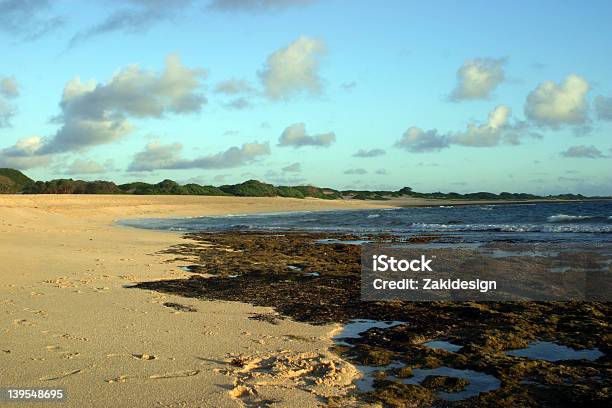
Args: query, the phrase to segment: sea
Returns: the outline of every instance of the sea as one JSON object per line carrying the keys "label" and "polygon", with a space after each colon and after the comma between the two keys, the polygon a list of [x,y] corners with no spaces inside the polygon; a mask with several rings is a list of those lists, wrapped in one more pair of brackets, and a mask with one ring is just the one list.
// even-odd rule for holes
{"label": "sea", "polygon": [[257,231],[298,231],[348,233],[359,235],[388,234],[409,238],[414,236],[433,235],[451,238],[454,242],[483,243],[498,241],[525,242],[551,242],[612,243],[612,199],[580,202],[502,204],[488,205],[446,205],[423,207],[357,210],[284,212],[179,218],[125,220],[118,222],[122,225],[140,228],[184,232],[206,232],[240,230]]}

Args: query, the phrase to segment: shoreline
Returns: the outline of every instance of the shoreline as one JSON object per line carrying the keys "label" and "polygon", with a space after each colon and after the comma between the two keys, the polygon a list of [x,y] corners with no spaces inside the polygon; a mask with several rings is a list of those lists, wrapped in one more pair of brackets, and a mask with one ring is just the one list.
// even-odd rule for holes
{"label": "shoreline", "polygon": [[[271,309],[238,302],[206,301],[125,288],[144,281],[184,278],[191,274],[179,268],[192,262],[187,258],[179,259],[164,252],[173,245],[185,244],[184,234],[117,227],[112,220],[158,216],[181,216],[265,211],[355,208],[381,208],[368,203],[268,198],[145,196],[46,196],[0,195],[0,246],[4,255],[0,269],[0,362],[3,371],[0,387],[64,387],[68,393],[67,407],[92,406],[90,401],[98,401],[93,406],[122,406],[127,401],[139,401],[131,406],[194,406],[239,407],[243,402],[241,389],[234,376],[226,372],[228,362],[240,355],[275,355],[285,351],[288,367],[304,358],[314,361],[332,360],[345,370],[338,380],[320,392],[337,392],[339,383],[350,384],[356,372],[330,353],[332,326],[317,326],[285,320],[276,325],[251,319],[255,315],[271,313]],[[317,395],[300,389],[278,387],[277,399],[299,407],[316,405]]]}
{"label": "shoreline", "polygon": [[[64,406],[79,407],[99,400],[98,406],[121,405],[126,401],[139,401],[134,406],[192,406],[239,407],[257,402],[251,367],[264,367],[274,375],[265,378],[272,383],[265,395],[282,406],[308,407],[320,403],[321,398],[343,398],[359,375],[354,366],[332,352],[334,335],[341,329],[337,324],[313,325],[283,318],[270,323],[276,312],[272,307],[247,304],[240,298],[233,300],[205,300],[152,290],[130,289],[135,284],[186,280],[194,274],[180,268],[199,262],[199,253],[173,254],[170,247],[206,246],[184,237],[186,233],[120,227],[114,222],[119,219],[196,216],[271,212],[395,208],[388,202],[240,197],[47,195],[0,195],[0,247],[3,251],[0,293],[0,360],[3,370],[0,386],[54,387],[66,389],[69,397]],[[305,365],[315,372],[315,367],[334,367],[323,373],[300,375]],[[432,205],[431,200],[416,200]]]}

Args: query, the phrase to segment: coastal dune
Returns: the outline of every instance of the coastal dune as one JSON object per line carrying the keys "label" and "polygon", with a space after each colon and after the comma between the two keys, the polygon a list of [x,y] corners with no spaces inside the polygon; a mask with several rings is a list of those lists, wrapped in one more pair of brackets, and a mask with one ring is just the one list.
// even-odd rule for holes
{"label": "coastal dune", "polygon": [[[185,241],[180,234],[127,228],[114,225],[117,219],[148,217],[166,217],[286,211],[349,209],[383,207],[385,203],[343,200],[177,196],[31,195],[0,195],[0,387],[64,388],[69,396],[64,406],[197,407],[256,406],[263,401],[274,401],[277,406],[313,406],[320,402],[320,396],[341,395],[357,374],[354,368],[328,351],[334,326],[316,326],[284,320],[274,323],[250,319],[254,314],[273,313],[271,309],[234,302],[202,301],[128,288],[138,282],[191,276],[178,267],[190,264],[188,260],[176,260],[159,252]],[[314,366],[328,368],[318,378],[314,378]],[[233,358],[241,364],[230,364]]]}

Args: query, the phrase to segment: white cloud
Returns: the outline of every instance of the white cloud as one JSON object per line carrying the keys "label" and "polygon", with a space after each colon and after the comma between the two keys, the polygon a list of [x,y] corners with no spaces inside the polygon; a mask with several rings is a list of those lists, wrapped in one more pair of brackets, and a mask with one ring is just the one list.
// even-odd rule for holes
{"label": "white cloud", "polygon": [[301,164],[297,162],[282,168],[282,171],[285,172],[292,172],[296,173],[302,171]]}
{"label": "white cloud", "polygon": [[482,147],[498,145],[500,142],[505,141],[513,144],[517,144],[519,135],[512,126],[508,125],[511,114],[511,109],[504,105],[500,105],[490,112],[487,122],[481,125],[473,124],[469,124],[467,130],[453,135],[451,143],[454,143],[469,146],[478,146]]}
{"label": "white cloud", "polygon": [[549,126],[555,128],[563,124],[581,125],[588,121],[588,105],[586,97],[590,87],[588,81],[577,75],[571,74],[560,84],[550,81],[543,82],[535,89],[529,93],[524,108],[526,116],[531,120],[540,125]]}
{"label": "white cloud", "polygon": [[4,32],[22,40],[34,40],[53,30],[60,28],[64,23],[64,19],[56,15],[49,15],[52,3],[48,0],[5,0],[0,2],[0,32]]}
{"label": "white cloud", "polygon": [[608,157],[604,153],[594,146],[577,145],[570,147],[565,151],[561,153],[562,156],[570,158],[589,158],[594,159]]}
{"label": "white cloud", "polygon": [[503,143],[515,145],[520,144],[521,138],[527,137],[536,138],[542,137],[537,133],[532,131],[528,123],[523,121],[517,121],[511,122],[511,109],[504,105],[497,105],[489,114],[485,123],[469,123],[465,131],[440,133],[435,129],[425,131],[417,127],[411,127],[405,132],[400,140],[396,142],[395,146],[413,152],[423,152],[440,150],[455,145],[459,145],[475,147],[492,147]]}
{"label": "white cloud", "polygon": [[107,84],[99,84],[94,81],[83,82],[77,77],[66,84],[61,102],[62,114],[56,119],[64,124],[53,137],[43,146],[43,151],[49,153],[58,153],[84,149],[92,146],[114,142],[129,134],[133,129],[127,118],[131,117],[142,118],[162,118],[166,113],[183,114],[198,112],[206,102],[206,98],[198,92],[200,81],[206,74],[204,70],[185,68],[177,55],[169,55],[166,59],[164,71],[157,73],[144,70],[136,65],[129,66],[117,72]]}
{"label": "white cloud", "polygon": [[0,98],[0,128],[8,127],[13,116],[15,115],[16,111],[14,107],[2,98]]}
{"label": "white cloud", "polygon": [[113,170],[113,164],[112,160],[107,160],[103,163],[90,159],[76,159],[64,170],[64,174],[72,175],[73,174],[83,175],[84,174],[96,174],[105,173],[109,171]]}
{"label": "white cloud", "polygon": [[181,157],[182,145],[177,143],[169,145],[163,145],[158,142],[153,142],[146,145],[144,150],[136,154],[132,162],[128,167],[128,171],[152,171],[158,169],[191,169],[195,168],[204,169],[218,169],[238,167],[243,165],[252,163],[261,157],[270,154],[270,149],[268,143],[246,143],[239,147],[234,146],[224,151],[214,154],[193,159],[185,159]]}
{"label": "white cloud", "polygon": [[425,131],[418,127],[411,127],[404,132],[401,139],[396,142],[394,146],[413,152],[423,152],[440,150],[449,146],[448,136],[439,134],[437,130],[435,129]]}
{"label": "white cloud", "polygon": [[253,92],[254,90],[248,81],[240,79],[230,79],[218,83],[215,88],[215,92],[230,95],[234,95]]}
{"label": "white cloud", "polygon": [[252,106],[251,105],[251,104],[247,98],[241,97],[232,100],[224,105],[229,109],[240,110],[246,109]]}
{"label": "white cloud", "polygon": [[238,11],[255,13],[262,12],[276,11],[292,7],[309,5],[315,1],[313,0],[214,0],[210,3],[209,8],[216,10],[228,12]]}
{"label": "white cloud", "polygon": [[323,41],[303,36],[287,46],[275,52],[269,56],[262,70],[258,73],[264,87],[265,93],[272,100],[286,99],[298,93],[306,91],[312,94],[320,93],[322,89],[322,81],[318,73],[321,56],[325,53],[325,46]]}
{"label": "white cloud", "polygon": [[335,142],[336,138],[335,134],[332,132],[314,135],[307,135],[304,123],[297,123],[289,126],[283,131],[279,139],[278,146],[292,146],[295,148],[306,146],[313,146],[328,147]]}
{"label": "white cloud", "polygon": [[505,79],[505,75],[503,67],[506,61],[505,59],[477,58],[478,59],[467,60],[457,72],[457,78],[458,82],[456,87],[451,94],[451,99],[456,101],[465,100],[484,99],[488,98],[493,90]]}
{"label": "white cloud", "polygon": [[182,144],[178,143],[163,145],[158,141],[154,141],[147,144],[144,150],[135,154],[133,161],[128,167],[128,171],[150,171],[158,169],[165,169],[172,168],[180,159],[180,154],[183,148]]}
{"label": "white cloud", "polygon": [[7,98],[16,98],[19,94],[19,88],[17,83],[15,79],[11,77],[2,77],[0,80],[0,96],[3,96]]}
{"label": "white cloud", "polygon": [[367,174],[367,170],[366,170],[362,168],[352,168],[344,171],[344,174],[353,175],[363,175]]}
{"label": "white cloud", "polygon": [[12,146],[0,150],[0,167],[16,168],[22,170],[38,167],[47,166],[51,160],[51,156],[44,154],[38,154],[43,144],[43,139],[38,136],[32,136],[18,141]]}
{"label": "white cloud", "polygon": [[382,149],[376,148],[368,150],[362,149],[361,149],[354,154],[353,153],[353,157],[366,158],[370,158],[385,155],[386,151]]}
{"label": "white cloud", "polygon": [[600,120],[605,120],[612,121],[612,97],[606,97],[599,95],[594,100],[595,107],[597,115]]}
{"label": "white cloud", "polygon": [[10,77],[0,77],[0,128],[10,126],[10,122],[12,118],[16,113],[16,108],[7,100],[16,98],[19,94],[19,90],[18,85],[14,78]]}
{"label": "white cloud", "polygon": [[193,0],[174,0],[170,1],[158,0],[123,0],[118,3],[122,6],[112,11],[106,18],[99,23],[75,34],[70,41],[69,46],[72,47],[83,41],[105,34],[113,32],[133,33],[140,32],[144,32],[154,25],[166,20],[172,20],[181,13],[188,9]]}

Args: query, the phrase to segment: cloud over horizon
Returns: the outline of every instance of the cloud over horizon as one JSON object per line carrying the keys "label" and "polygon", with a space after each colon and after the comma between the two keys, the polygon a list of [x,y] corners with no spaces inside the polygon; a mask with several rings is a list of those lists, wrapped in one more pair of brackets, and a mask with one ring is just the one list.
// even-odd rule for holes
{"label": "cloud over horizon", "polygon": [[69,151],[81,150],[94,146],[114,142],[124,137],[134,129],[128,118],[161,118],[168,113],[177,114],[187,114],[199,112],[206,101],[204,95],[198,92],[200,81],[206,74],[205,70],[187,68],[181,62],[179,57],[171,54],[166,58],[164,70],[159,73],[143,70],[137,65],[130,65],[120,70],[106,83],[97,83],[92,80],[84,83],[77,77],[66,84],[60,106],[63,113],[55,120],[63,124],[57,133],[42,146],[42,151],[46,153],[61,153]]}
{"label": "cloud over horizon", "polygon": [[9,102],[9,100],[14,99],[19,96],[19,88],[16,80],[12,77],[0,77],[0,128],[9,127],[11,119],[16,113],[16,109],[14,105]]}
{"label": "cloud over horizon", "polygon": [[43,144],[43,139],[38,136],[31,136],[19,140],[12,146],[0,149],[0,167],[17,168],[15,169],[24,170],[38,167],[47,166],[51,161],[51,156],[47,154],[38,154]]}
{"label": "cloud over horizon", "polygon": [[538,138],[542,136],[532,131],[527,123],[519,121],[510,122],[511,110],[508,106],[498,105],[489,113],[487,121],[480,124],[472,122],[468,124],[465,131],[441,133],[437,129],[425,130],[413,126],[404,133],[401,139],[396,142],[394,146],[413,152],[419,153],[423,152],[436,151],[455,145],[474,147],[492,147],[502,144],[520,145],[521,138],[527,137]]}
{"label": "cloud over horizon", "polygon": [[386,151],[382,149],[376,148],[368,150],[363,149],[359,149],[359,150],[351,156],[355,157],[364,158],[369,158],[381,156],[386,154]]}
{"label": "cloud over horizon", "polygon": [[302,168],[300,163],[298,162],[294,162],[296,163],[292,163],[292,164],[282,168],[282,171],[285,172],[291,172],[296,173],[301,172]]}
{"label": "cloud over horizon", "polygon": [[128,171],[138,172],[141,171],[151,171],[161,169],[221,169],[239,167],[243,165],[252,163],[261,157],[270,154],[270,148],[268,143],[246,143],[239,147],[235,146],[221,152],[205,156],[201,156],[194,159],[186,159],[181,157],[183,146],[179,143],[163,145],[156,141],[146,145],[144,150],[136,153],[131,164],[128,167]]}
{"label": "cloud over horizon", "polygon": [[397,141],[393,146],[412,152],[420,153],[423,152],[438,151],[449,146],[450,142],[448,136],[440,134],[436,129],[432,129],[426,131],[418,127],[413,126],[404,132],[400,140]]}
{"label": "cloud over horizon", "polygon": [[304,36],[302,36],[285,47],[278,50],[271,54],[258,74],[264,88],[265,95],[272,100],[287,99],[302,92],[306,92],[310,94],[319,94],[322,90],[322,82],[318,72],[321,58],[326,52],[325,44],[320,40]]}
{"label": "cloud over horizon", "polygon": [[297,148],[308,146],[328,147],[335,142],[336,137],[334,132],[312,135],[307,135],[304,123],[296,123],[287,127],[282,133],[279,139],[278,146],[285,147],[290,146]]}
{"label": "cloud over horizon", "polygon": [[597,115],[600,120],[612,121],[612,97],[606,97],[599,95],[594,99],[594,103]]}
{"label": "cloud over horizon", "polygon": [[572,125],[580,125],[588,122],[588,105],[586,97],[590,87],[589,83],[583,78],[575,74],[570,74],[565,78],[563,82],[558,84],[552,81],[547,81],[543,82],[528,95],[524,106],[525,115],[536,124],[553,128],[557,128],[561,125],[567,124]]}
{"label": "cloud over horizon", "polygon": [[488,98],[493,91],[505,79],[504,66],[507,59],[479,58],[466,60],[462,66],[457,70],[457,85],[450,95],[450,99],[454,101],[484,99]]}
{"label": "cloud over horizon", "polygon": [[602,152],[594,146],[577,145],[569,147],[566,151],[561,152],[561,156],[569,158],[588,158],[593,159],[609,157]]}

